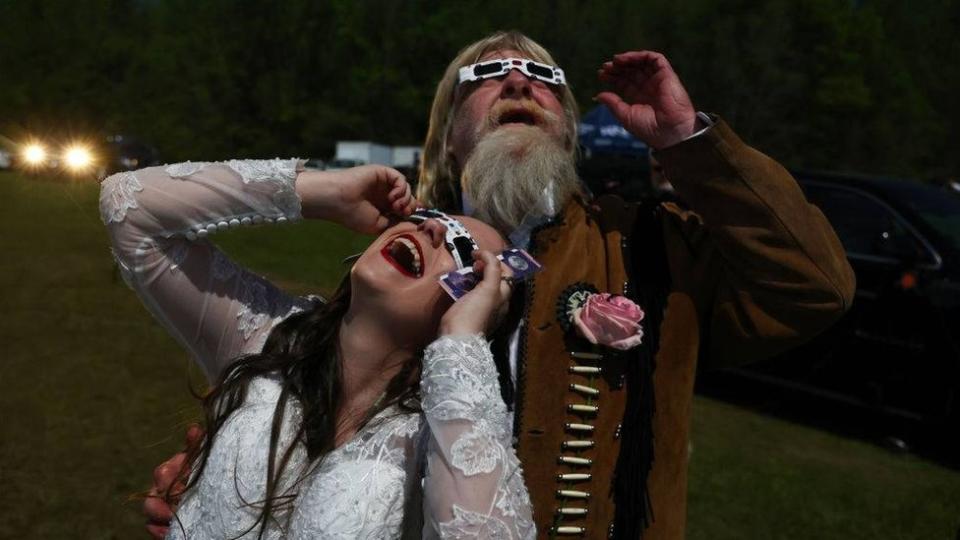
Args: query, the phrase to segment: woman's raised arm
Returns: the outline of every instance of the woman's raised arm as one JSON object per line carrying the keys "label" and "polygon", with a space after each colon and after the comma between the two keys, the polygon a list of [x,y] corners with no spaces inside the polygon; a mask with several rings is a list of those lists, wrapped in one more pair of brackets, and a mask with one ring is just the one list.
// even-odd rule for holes
{"label": "woman's raised arm", "polygon": [[272,327],[298,307],[298,302],[262,278],[236,265],[206,239],[224,229],[262,223],[280,223],[299,220],[302,215],[336,222],[358,232],[376,233],[388,226],[392,216],[410,215],[417,204],[404,177],[393,168],[371,165],[334,172],[301,171],[298,160],[235,160],[218,163],[184,163],[115,174],[102,182],[100,205],[102,218],[110,234],[114,254],[126,282],[132,287],[161,324],[191,353],[212,381],[238,355],[259,352]]}
{"label": "woman's raised arm", "polygon": [[298,160],[267,160],[230,161],[221,163],[184,163],[115,174],[102,182],[100,204],[101,216],[109,231],[114,254],[123,277],[157,319],[193,356],[204,369],[209,380],[215,380],[228,361],[242,354],[258,352],[273,325],[295,309],[295,301],[270,283],[235,264],[206,238],[224,229],[263,223],[281,223],[301,219],[301,201],[295,187],[298,170]]}

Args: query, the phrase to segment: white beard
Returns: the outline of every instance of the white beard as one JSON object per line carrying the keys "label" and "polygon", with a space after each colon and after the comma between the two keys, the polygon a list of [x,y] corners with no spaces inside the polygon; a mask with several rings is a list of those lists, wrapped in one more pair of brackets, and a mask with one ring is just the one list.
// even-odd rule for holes
{"label": "white beard", "polygon": [[493,130],[481,138],[467,160],[461,179],[464,193],[473,207],[475,217],[493,226],[507,236],[526,221],[552,216],[561,210],[570,197],[578,190],[579,184],[573,157],[549,134],[536,126],[509,126]]}

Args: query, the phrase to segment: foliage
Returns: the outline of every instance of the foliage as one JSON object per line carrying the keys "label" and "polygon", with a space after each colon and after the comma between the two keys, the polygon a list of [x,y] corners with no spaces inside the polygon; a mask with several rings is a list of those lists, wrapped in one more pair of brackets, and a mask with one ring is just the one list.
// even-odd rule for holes
{"label": "foliage", "polygon": [[338,139],[363,139],[395,144],[415,144],[424,137],[432,91],[447,62],[461,46],[499,28],[520,28],[549,47],[567,71],[582,109],[599,89],[595,76],[597,64],[615,52],[648,47],[667,53],[700,108],[721,113],[750,142],[792,167],[931,177],[960,175],[960,154],[955,149],[960,123],[960,106],[954,96],[960,88],[960,1],[934,0],[910,4],[893,0],[713,0],[620,0],[442,1],[254,0],[6,0],[0,4],[0,70],[6,82],[0,89],[0,133],[16,140],[26,133],[98,130],[139,134],[159,146],[166,160],[292,155],[327,157]]}

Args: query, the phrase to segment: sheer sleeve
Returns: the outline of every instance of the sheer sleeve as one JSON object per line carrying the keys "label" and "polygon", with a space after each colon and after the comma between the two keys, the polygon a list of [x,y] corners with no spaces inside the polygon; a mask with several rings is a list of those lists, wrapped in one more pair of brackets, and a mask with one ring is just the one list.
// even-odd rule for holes
{"label": "sheer sleeve", "polygon": [[265,280],[236,265],[208,240],[208,236],[224,229],[262,223],[279,223],[300,219],[300,201],[295,189],[298,161],[277,159],[238,161],[219,163],[184,163],[115,174],[102,182],[100,200],[101,216],[108,230],[115,257],[124,279],[163,326],[193,355],[210,380],[214,380],[230,360],[241,354],[260,352],[271,327],[307,302],[293,299]]}
{"label": "sheer sleeve", "polygon": [[425,354],[422,377],[423,409],[431,434],[428,444],[426,472],[424,483],[424,538],[491,538],[518,539],[536,537],[531,504],[518,459],[511,443],[508,412],[501,398],[496,370],[487,342],[480,336],[441,337],[428,347]]}

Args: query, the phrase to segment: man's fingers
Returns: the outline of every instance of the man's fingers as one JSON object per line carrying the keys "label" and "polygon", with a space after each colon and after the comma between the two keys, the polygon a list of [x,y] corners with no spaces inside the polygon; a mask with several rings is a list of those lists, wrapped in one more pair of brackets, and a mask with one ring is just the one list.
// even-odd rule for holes
{"label": "man's fingers", "polygon": [[662,54],[650,51],[634,51],[616,55],[609,61],[603,63],[601,67],[601,80],[608,83],[618,78],[635,83],[640,83],[663,70],[672,70],[668,60]]}
{"label": "man's fingers", "polygon": [[176,479],[186,460],[186,453],[182,452],[175,455],[165,462],[156,467],[153,472],[154,486],[157,490],[162,492],[167,490]]}
{"label": "man's fingers", "polygon": [[148,523],[146,526],[147,531],[150,536],[156,540],[163,540],[166,536],[169,529],[169,525],[160,525],[152,523]]}
{"label": "man's fingers", "polygon": [[612,62],[614,66],[620,68],[629,68],[640,67],[643,69],[660,69],[665,67],[669,67],[669,63],[664,55],[660,53],[652,51],[632,51],[613,55]]}
{"label": "man's fingers", "polygon": [[200,443],[204,435],[204,431],[199,424],[194,423],[189,426],[186,433],[185,443],[188,450],[193,448]]}
{"label": "man's fingers", "polygon": [[596,100],[608,107],[617,119],[623,123],[625,119],[629,116],[630,107],[617,93],[606,91],[608,92],[602,92],[595,97]]}
{"label": "man's fingers", "polygon": [[161,524],[168,524],[173,517],[173,512],[171,506],[161,498],[160,494],[156,494],[155,490],[151,490],[151,494],[144,500],[143,507],[143,512],[150,523]]}

